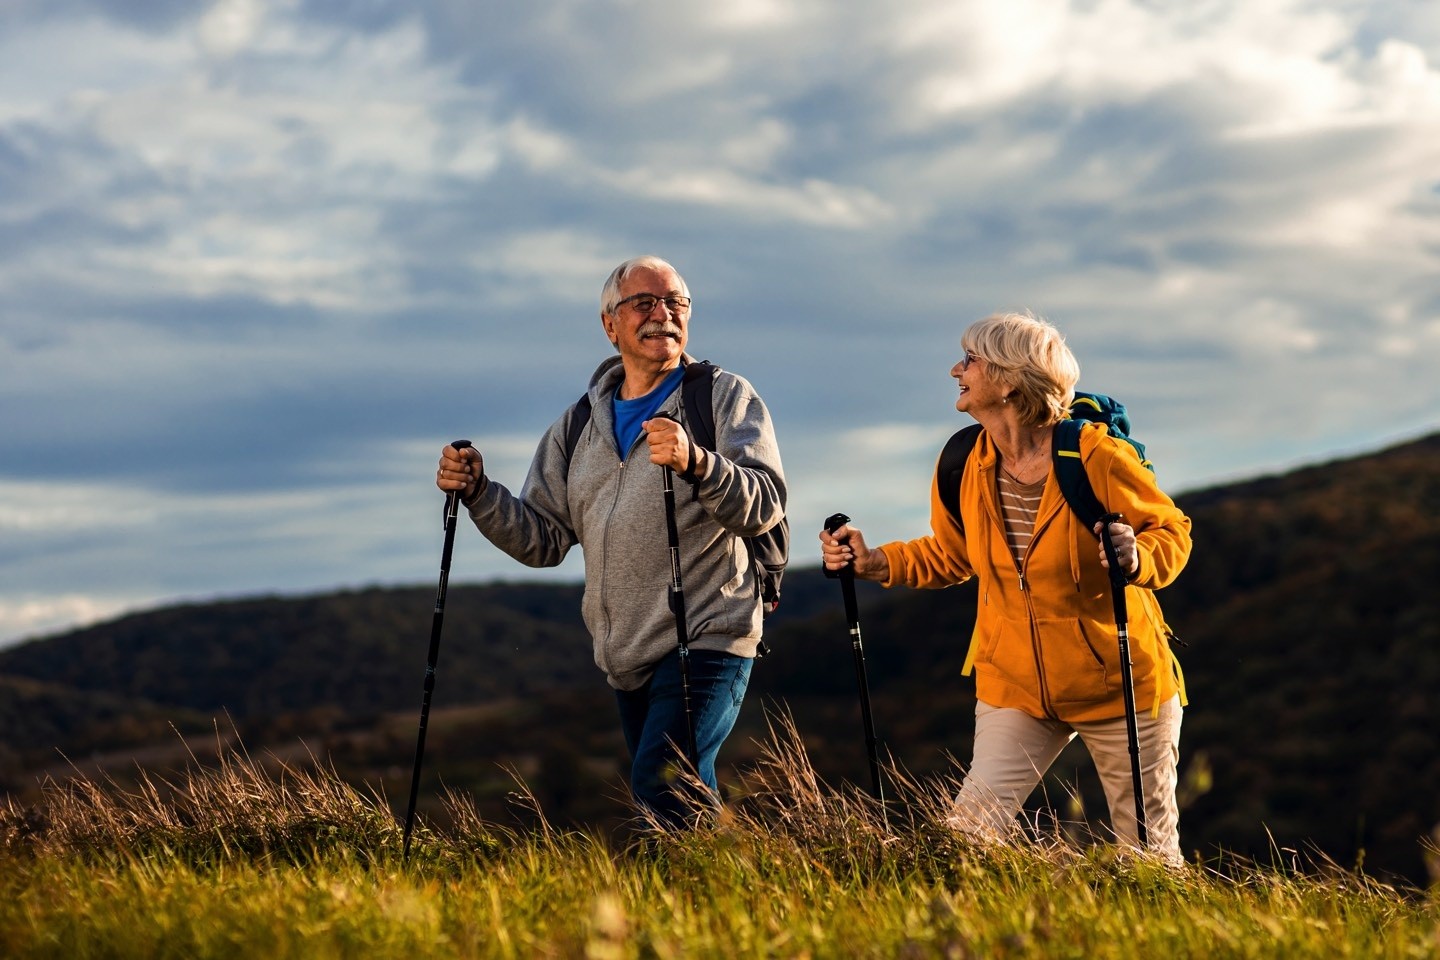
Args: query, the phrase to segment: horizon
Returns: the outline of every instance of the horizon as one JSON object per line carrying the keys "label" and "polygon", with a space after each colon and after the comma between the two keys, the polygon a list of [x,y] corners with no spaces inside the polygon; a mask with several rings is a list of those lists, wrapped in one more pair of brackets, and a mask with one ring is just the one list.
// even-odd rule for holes
{"label": "horizon", "polygon": [[[438,578],[439,556],[437,552],[434,575],[428,581],[420,577],[412,581],[343,583],[292,590],[274,589],[245,593],[218,592],[210,595],[164,598],[146,605],[115,611],[91,621],[70,623],[58,629],[39,634],[13,637],[0,637],[0,650],[37,642],[44,642],[135,616],[173,608],[270,599],[289,601],[371,590],[435,590]],[[485,587],[517,583],[524,584],[537,583],[561,586],[583,586],[583,576],[577,571],[561,568],[544,571],[533,571],[517,564],[511,573],[492,573],[479,577],[468,577],[452,563],[448,587]],[[1324,458],[1283,469],[1172,493],[1177,500],[1193,494],[1246,484],[1316,468],[1332,463],[1366,458],[1440,435],[1440,431],[1431,431],[1416,436],[1392,440],[1370,450]],[[787,570],[820,569],[818,552],[807,560],[796,560],[804,553],[797,550],[797,531],[792,527],[791,558]],[[457,547],[463,530],[457,530]],[[462,515],[458,521],[463,526],[466,520]]]}

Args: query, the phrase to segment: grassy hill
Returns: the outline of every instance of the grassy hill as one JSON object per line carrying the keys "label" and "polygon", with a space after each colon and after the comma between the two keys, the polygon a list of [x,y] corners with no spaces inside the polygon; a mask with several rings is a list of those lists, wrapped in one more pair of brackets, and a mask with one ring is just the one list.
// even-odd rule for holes
{"label": "grassy hill", "polygon": [[87,779],[49,788],[34,808],[0,805],[0,943],[12,958],[132,957],[159,958],[341,957],[472,958],[568,957],[1065,958],[1104,960],[1137,957],[1357,958],[1433,956],[1440,901],[1339,869],[1308,871],[1229,860],[1181,871],[1101,846],[1077,847],[1060,834],[1007,846],[974,846],[935,824],[948,799],[899,784],[890,814],[861,793],[818,785],[800,743],[784,735],[747,776],[747,793],[697,832],[651,834],[620,843],[591,831],[509,830],[481,817],[465,795],[453,796],[447,829],[421,824],[409,849],[392,814],[324,769],[269,771],[233,750],[164,784],[150,779],[131,791]]}
{"label": "grassy hill", "polygon": [[[1440,821],[1440,712],[1430,692],[1440,678],[1440,511],[1439,434],[1369,455],[1184,495],[1178,500],[1194,520],[1195,552],[1181,581],[1160,595],[1171,622],[1189,645],[1179,651],[1191,694],[1182,742],[1183,846],[1207,854],[1223,849],[1265,859],[1275,850],[1316,848],[1340,863],[1426,882],[1422,841]],[[169,763],[184,758],[184,747],[169,725],[201,739],[232,723],[249,750],[291,756],[303,748],[331,759],[346,780],[379,786],[392,798],[406,795],[434,593],[433,586],[168,607],[0,651],[0,784],[20,798],[33,793],[36,771],[63,772],[56,750],[75,761],[121,771],[170,744]],[[619,800],[624,753],[611,695],[590,660],[576,585],[496,584],[451,587],[426,760],[426,802],[445,785],[473,792],[482,809],[498,814],[518,772],[554,821],[610,825],[625,812]],[[886,591],[860,583],[860,605],[876,724],[894,761],[916,774],[947,772],[968,758],[974,682],[959,676],[976,603],[972,584],[941,591]],[[804,564],[813,556],[803,518],[794,518],[797,553],[782,606],[766,630],[773,653],[756,667],[749,706],[721,760],[744,768],[765,735],[766,706],[790,711],[818,773],[833,781],[868,782],[851,653],[837,586]],[[1076,747],[1058,761],[1036,806],[1102,821],[1105,808],[1082,748]]]}

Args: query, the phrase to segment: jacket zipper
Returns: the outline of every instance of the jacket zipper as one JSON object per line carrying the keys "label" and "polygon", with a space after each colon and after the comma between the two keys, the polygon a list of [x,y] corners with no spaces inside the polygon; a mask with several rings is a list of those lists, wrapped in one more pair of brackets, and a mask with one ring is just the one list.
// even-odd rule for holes
{"label": "jacket zipper", "polygon": [[[1030,552],[1044,530],[1054,519],[1051,514],[1042,519],[1038,517],[1023,561],[1012,561],[1016,571],[1019,589],[1023,595],[1035,665],[1037,684],[1036,692],[1041,708],[1047,717],[1056,718],[1048,691],[1048,682],[1045,674],[1042,645],[1026,571]],[[1005,535],[1003,519],[997,516],[996,520],[1003,539]],[[1005,548],[1009,552],[1008,539],[1004,539]]]}
{"label": "jacket zipper", "polygon": [[[629,459],[633,458],[643,440],[643,436],[636,438],[628,452],[628,456],[619,460],[619,475],[616,482],[614,496],[606,518],[602,537],[601,568],[601,605],[605,618],[605,639],[602,645],[604,651],[605,669],[609,674],[610,663],[609,658],[610,644],[613,634],[606,582],[608,578],[609,558],[609,535],[610,526],[621,499],[624,486],[628,477],[627,467]],[[656,415],[670,412],[662,409]]]}
{"label": "jacket zipper", "polygon": [[1037,695],[1042,709],[1046,715],[1053,718],[1055,715],[1051,705],[1043,659],[1043,651],[1031,594],[1026,585],[1025,573],[1022,564],[1016,563],[1020,586],[1024,600],[1036,671],[1037,685]]}
{"label": "jacket zipper", "polygon": [[628,460],[622,458],[619,462],[619,474],[616,481],[614,495],[604,525],[602,534],[600,604],[605,620],[604,642],[601,644],[604,656],[604,668],[608,674],[610,670],[609,654],[613,635],[611,611],[608,602],[609,592],[607,586],[609,562],[609,535],[610,525],[621,498],[621,494],[628,474],[626,468]]}

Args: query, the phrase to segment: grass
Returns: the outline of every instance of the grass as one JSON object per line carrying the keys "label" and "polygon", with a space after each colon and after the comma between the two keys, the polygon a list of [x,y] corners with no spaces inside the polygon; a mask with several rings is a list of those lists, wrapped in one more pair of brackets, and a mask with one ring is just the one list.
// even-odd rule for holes
{"label": "grass", "polygon": [[408,862],[401,855],[401,827],[382,798],[360,794],[318,762],[307,768],[261,763],[233,749],[212,766],[196,765],[171,782],[142,775],[134,787],[87,779],[49,784],[39,805],[0,807],[0,957],[124,958],[799,957],[1428,957],[1440,954],[1440,894],[1397,888],[1331,865],[1212,863],[1177,871],[1104,845],[1075,846],[1056,833],[1002,846],[974,847],[937,824],[954,783],[916,783],[891,770],[898,800],[885,812],[866,795],[820,782],[792,729],[773,733],[740,796],[702,829],[684,834],[645,829],[624,840],[556,829],[539,816],[536,826],[517,831],[484,821],[465,796],[446,796],[449,827],[418,826]]}

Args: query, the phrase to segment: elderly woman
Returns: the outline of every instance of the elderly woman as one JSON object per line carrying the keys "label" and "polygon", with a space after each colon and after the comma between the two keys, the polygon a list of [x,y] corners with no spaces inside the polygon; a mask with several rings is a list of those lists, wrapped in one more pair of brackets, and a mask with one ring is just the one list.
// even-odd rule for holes
{"label": "elderly woman", "polygon": [[[1104,786],[1114,831],[1122,843],[1139,846],[1116,620],[1100,523],[1087,530],[1063,497],[1051,462],[1054,427],[1068,416],[1079,367],[1057,329],[1030,315],[1002,314],[975,323],[962,336],[963,357],[949,372],[960,384],[956,409],[973,417],[983,428],[959,481],[959,523],[944,505],[938,479],[931,484],[931,535],[870,548],[860,529],[848,525],[820,534],[825,568],[835,571],[853,563],[854,575],[890,586],[940,588],[978,577],[978,613],[964,672],[976,674],[977,701],[973,759],[947,822],[975,838],[994,839],[1015,828],[1015,815],[1066,744],[1078,734],[1086,744]],[[1124,518],[1107,529],[1130,585],[1126,597],[1136,704],[1142,792],[1149,850],[1172,863],[1181,863],[1175,790],[1184,691],[1180,671],[1167,641],[1171,635],[1153,593],[1176,579],[1190,553],[1189,520],[1160,489],[1131,446],[1099,424],[1087,424],[1080,434],[1080,453],[1086,474],[1101,503]]]}

